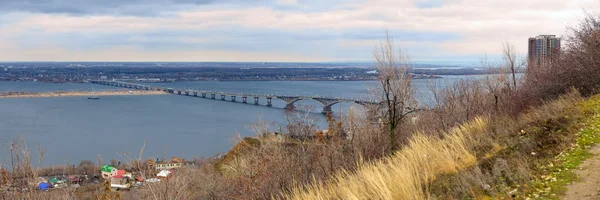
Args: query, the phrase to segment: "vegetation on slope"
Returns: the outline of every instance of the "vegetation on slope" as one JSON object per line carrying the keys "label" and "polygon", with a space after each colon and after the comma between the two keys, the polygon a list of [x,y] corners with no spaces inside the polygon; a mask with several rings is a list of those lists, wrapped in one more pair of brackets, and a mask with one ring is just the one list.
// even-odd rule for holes
{"label": "vegetation on slope", "polygon": [[546,165],[539,168],[542,173],[539,177],[535,177],[531,184],[531,190],[524,194],[530,198],[535,198],[558,199],[565,191],[565,186],[580,178],[573,172],[584,161],[593,155],[589,152],[589,148],[594,145],[600,143],[600,95],[597,95],[578,105],[578,108],[589,117],[582,119],[580,126],[582,127],[575,132],[576,141],[568,148],[562,152]]}
{"label": "vegetation on slope", "polygon": [[[598,128],[594,126],[587,126],[579,134],[575,131],[579,121],[589,116],[589,110],[580,109],[581,105],[588,105],[593,102],[600,102],[600,96],[583,102],[575,93],[527,112],[516,119],[487,119],[477,118],[446,133],[444,137],[430,136],[419,134],[413,137],[407,146],[388,158],[362,165],[355,173],[342,171],[326,184],[315,184],[302,188],[298,188],[285,197],[291,199],[424,199],[433,198],[452,199],[456,198],[517,197],[536,196],[530,192],[539,190],[540,178],[550,180],[547,175],[541,176],[547,170],[538,166],[546,165],[560,155],[552,170],[571,169],[582,160],[583,148],[593,142],[597,142],[597,133],[588,130]],[[544,197],[555,196],[559,185],[553,186]],[[571,141],[579,145],[569,150],[570,154],[560,154],[560,152],[571,148]],[[559,175],[568,173],[558,170]],[[563,183],[573,179],[564,179]]]}

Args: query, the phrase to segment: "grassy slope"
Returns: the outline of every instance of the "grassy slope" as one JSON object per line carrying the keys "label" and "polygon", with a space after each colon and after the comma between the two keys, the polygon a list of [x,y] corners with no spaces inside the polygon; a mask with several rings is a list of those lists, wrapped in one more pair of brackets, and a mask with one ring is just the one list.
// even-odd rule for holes
{"label": "grassy slope", "polygon": [[290,199],[422,199],[427,196],[422,186],[434,179],[437,175],[455,173],[460,170],[475,164],[476,158],[467,147],[467,143],[472,142],[471,134],[477,134],[487,127],[487,121],[479,119],[455,129],[443,139],[418,135],[413,138],[409,145],[392,156],[375,163],[365,164],[354,174],[342,173],[334,179],[335,183],[326,186],[320,185],[314,185],[305,190],[294,191],[295,195],[289,196]]}
{"label": "grassy slope", "polygon": [[600,141],[598,135],[600,96],[596,96],[584,101],[575,97],[564,98],[533,110],[516,119],[495,119],[493,123],[484,119],[477,119],[451,131],[443,139],[431,137],[420,134],[414,137],[409,145],[392,156],[377,162],[364,164],[359,170],[353,173],[343,172],[329,181],[327,185],[318,184],[296,189],[285,197],[289,199],[416,199],[439,198],[445,199],[460,198],[499,198],[512,196],[518,198],[552,198],[560,195],[564,185],[576,178],[571,171],[590,155],[585,151],[589,146]]}
{"label": "grassy slope", "polygon": [[600,96],[595,96],[577,106],[588,117],[581,121],[581,128],[575,132],[576,141],[570,148],[562,152],[551,162],[547,165],[541,168],[545,173],[532,181],[532,187],[535,189],[525,195],[530,198],[556,199],[565,192],[565,186],[579,178],[573,171],[584,161],[592,156],[588,151],[590,147],[600,143]]}

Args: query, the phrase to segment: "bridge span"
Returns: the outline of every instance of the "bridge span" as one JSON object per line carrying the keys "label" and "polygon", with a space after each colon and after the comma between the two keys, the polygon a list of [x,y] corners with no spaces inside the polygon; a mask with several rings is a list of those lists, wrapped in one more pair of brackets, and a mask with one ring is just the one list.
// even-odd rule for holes
{"label": "bridge span", "polygon": [[266,106],[271,107],[272,105],[272,99],[278,99],[286,103],[285,109],[295,109],[294,103],[303,100],[312,100],[320,103],[323,107],[322,113],[328,113],[332,112],[332,106],[338,103],[349,102],[365,106],[366,105],[378,105],[379,103],[375,101],[368,101],[350,98],[331,97],[313,96],[290,96],[266,94],[236,93],[219,92],[199,90],[179,89],[153,86],[135,83],[107,80],[92,80],[91,83],[103,85],[141,90],[158,91],[163,91],[172,94],[196,97],[226,101],[237,102],[239,101],[238,97],[242,98],[240,102],[245,104],[249,103],[248,99],[253,100],[253,105],[259,105],[259,99],[261,98],[266,99]]}

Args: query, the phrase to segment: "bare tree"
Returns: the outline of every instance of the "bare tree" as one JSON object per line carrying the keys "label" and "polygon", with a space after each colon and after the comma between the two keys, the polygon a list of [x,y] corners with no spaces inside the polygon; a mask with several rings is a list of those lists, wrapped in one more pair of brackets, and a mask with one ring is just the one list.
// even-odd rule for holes
{"label": "bare tree", "polygon": [[397,140],[399,139],[397,136],[398,128],[401,127],[406,117],[415,110],[417,103],[414,97],[414,88],[411,87],[412,79],[408,71],[410,58],[399,49],[395,49],[393,38],[386,32],[386,39],[375,48],[373,55],[379,75],[379,88],[382,102],[384,109],[382,113],[384,122],[389,132],[390,146],[391,151],[397,150],[398,145]]}
{"label": "bare tree", "polygon": [[508,70],[510,70],[513,85],[512,89],[513,91],[517,89],[517,85],[516,74],[520,68],[526,65],[526,59],[521,58],[524,56],[518,56],[515,47],[511,44],[507,42],[503,44],[503,63]]}

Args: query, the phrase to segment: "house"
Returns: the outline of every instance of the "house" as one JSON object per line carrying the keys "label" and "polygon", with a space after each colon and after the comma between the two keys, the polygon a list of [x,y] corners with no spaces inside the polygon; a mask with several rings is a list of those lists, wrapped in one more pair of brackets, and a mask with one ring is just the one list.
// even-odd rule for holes
{"label": "house", "polygon": [[156,171],[158,171],[167,170],[180,168],[182,167],[184,162],[182,159],[175,157],[174,157],[168,162],[158,162],[154,164]]}
{"label": "house", "polygon": [[176,169],[182,167],[182,163],[168,162],[158,162],[160,163],[156,163],[155,168],[158,171],[173,169]]}

